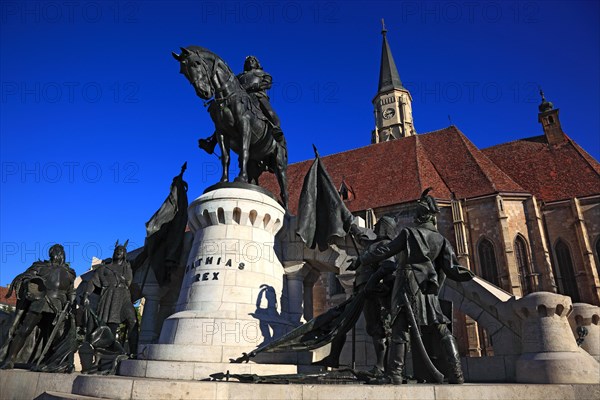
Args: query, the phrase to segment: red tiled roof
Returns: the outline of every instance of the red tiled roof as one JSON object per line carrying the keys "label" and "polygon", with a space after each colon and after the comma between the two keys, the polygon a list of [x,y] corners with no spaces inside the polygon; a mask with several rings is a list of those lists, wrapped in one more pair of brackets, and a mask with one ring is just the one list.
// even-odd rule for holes
{"label": "red tiled roof", "polygon": [[16,300],[17,302],[16,294],[14,291],[9,298],[5,298],[5,297],[8,292],[8,288],[6,287],[0,287],[0,304],[6,304],[12,306],[16,306]]}
{"label": "red tiled roof", "polygon": [[533,194],[540,199],[547,202],[600,194],[600,164],[579,146],[567,137],[565,142],[550,147],[545,136],[537,136],[532,138],[523,139],[495,146],[482,150],[491,160],[529,192]]}
{"label": "red tiled roof", "polygon": [[[343,179],[354,192],[355,197],[346,203],[351,212],[387,206],[417,200],[425,188],[431,186],[433,190],[432,195],[439,199],[450,199],[453,191],[457,198],[470,198],[500,192],[525,192],[522,188],[481,153],[456,127],[452,126],[441,130],[400,139],[371,145],[352,150],[321,157],[336,187],[340,187]],[[290,197],[290,211],[295,214],[304,177],[312,164],[312,160],[288,165],[288,178]],[[274,193],[280,192],[273,174],[264,178],[261,185]]]}

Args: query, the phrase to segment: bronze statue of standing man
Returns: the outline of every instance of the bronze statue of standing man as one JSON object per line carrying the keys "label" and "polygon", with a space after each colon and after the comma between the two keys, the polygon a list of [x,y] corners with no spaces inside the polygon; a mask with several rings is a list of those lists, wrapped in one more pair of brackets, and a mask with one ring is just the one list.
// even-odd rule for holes
{"label": "bronze statue of standing man", "polygon": [[[68,372],[74,370],[72,356],[76,348],[76,342],[72,309],[75,298],[74,283],[76,274],[65,262],[65,252],[62,245],[56,244],[49,249],[49,261],[37,261],[23,273],[17,276],[11,283],[7,297],[15,290],[17,294],[17,310],[7,343],[0,351],[0,358],[4,358],[1,369],[12,369],[16,363],[22,363],[34,368],[49,372],[55,371]],[[30,337],[37,327],[40,333],[34,338]]]}
{"label": "bronze statue of standing man", "polygon": [[[365,302],[363,308],[363,314],[365,321],[367,334],[372,338],[376,358],[376,362],[370,373],[378,377],[383,376],[387,367],[386,363],[389,338],[389,327],[391,295],[391,291],[394,281],[393,273],[396,268],[396,260],[393,256],[372,265],[363,264],[357,269],[355,277],[355,292],[365,291]],[[351,230],[360,243],[369,250],[375,249],[380,245],[390,243],[397,235],[397,228],[395,219],[391,216],[382,216],[375,225],[373,231],[353,225]]]}
{"label": "bronze statue of standing man", "polygon": [[106,324],[116,336],[120,324],[124,322],[127,328],[127,335],[129,346],[129,353],[134,355],[137,353],[138,337],[139,337],[137,316],[131,298],[130,287],[133,277],[132,269],[129,263],[126,259],[127,252],[126,248],[128,241],[121,245],[117,241],[111,262],[100,266],[96,269],[93,278],[89,281],[84,297],[84,305],[89,305],[88,296],[97,288],[101,290],[97,309],[96,311],[98,318]]}

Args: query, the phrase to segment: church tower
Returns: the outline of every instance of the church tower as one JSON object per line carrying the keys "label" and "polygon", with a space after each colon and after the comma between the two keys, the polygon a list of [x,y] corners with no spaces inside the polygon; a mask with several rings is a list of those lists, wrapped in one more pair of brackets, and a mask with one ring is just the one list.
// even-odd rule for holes
{"label": "church tower", "polygon": [[377,143],[414,135],[416,134],[414,127],[412,113],[412,98],[408,90],[404,88],[400,79],[386,36],[387,31],[382,19],[382,33],[383,39],[380,69],[378,92],[373,101],[376,128],[372,133],[372,143]]}
{"label": "church tower", "polygon": [[540,93],[542,101],[538,108],[539,109],[538,120],[541,123],[548,142],[551,145],[559,144],[565,141],[566,138],[561,126],[559,118],[559,109],[555,109],[551,102],[547,101],[542,90],[540,88]]}

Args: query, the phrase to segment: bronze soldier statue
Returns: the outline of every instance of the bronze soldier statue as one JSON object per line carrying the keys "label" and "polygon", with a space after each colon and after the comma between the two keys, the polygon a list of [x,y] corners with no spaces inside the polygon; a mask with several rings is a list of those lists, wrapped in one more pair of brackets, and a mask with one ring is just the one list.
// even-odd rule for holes
{"label": "bronze soldier statue", "polygon": [[[365,319],[367,334],[372,337],[376,358],[376,363],[370,372],[377,376],[382,376],[386,369],[386,360],[388,345],[388,336],[390,315],[391,291],[394,281],[393,273],[396,268],[395,256],[392,256],[375,264],[364,264],[359,266],[356,272],[355,285],[355,292],[365,291],[365,302],[363,308],[363,315]],[[373,236],[364,235],[369,230],[352,226],[351,231],[361,244],[369,250],[374,250],[380,245],[389,243],[397,236],[396,221],[392,216],[384,216],[375,224],[374,232],[370,232]],[[371,279],[378,270],[383,275],[378,279]]]}
{"label": "bronze soldier statue", "polygon": [[[255,99],[264,115],[273,126],[272,134],[275,140],[287,147],[285,143],[283,132],[280,127],[280,122],[279,118],[271,106],[269,97],[265,91],[272,87],[272,76],[263,70],[261,64],[255,56],[250,55],[246,57],[244,64],[244,71],[236,76],[244,90]],[[199,139],[199,147],[206,151],[207,153],[212,154],[217,143],[216,133],[206,139]]]}
{"label": "bronze soldier statue", "polygon": [[[38,261],[12,281],[7,297],[15,290],[17,294],[17,310],[7,343],[0,352],[0,357],[6,353],[1,369],[12,369],[16,362],[21,362],[43,371],[52,371],[71,372],[73,368],[72,356],[77,346],[74,325],[74,319],[71,311],[75,300],[74,282],[76,274],[65,262],[65,253],[62,245],[56,244],[49,249],[49,261]],[[39,334],[34,338],[29,336],[39,327]]]}
{"label": "bronze soldier statue", "polygon": [[84,294],[84,305],[89,305],[89,301],[88,297],[97,287],[100,291],[100,296],[96,312],[99,319],[107,325],[115,336],[117,337],[119,325],[124,322],[127,328],[127,338],[129,345],[129,351],[134,357],[137,352],[138,336],[139,338],[137,316],[131,300],[130,286],[133,278],[132,268],[126,258],[127,252],[126,248],[128,241],[121,245],[117,241],[111,262],[100,266],[96,269],[93,278],[87,283],[87,288]]}
{"label": "bronze soldier statue", "polygon": [[[423,347],[416,329],[433,329],[440,340],[448,367],[448,383],[464,383],[457,343],[447,326],[450,321],[442,312],[438,296],[439,291],[447,275],[450,279],[461,281],[472,279],[472,273],[459,265],[450,243],[437,231],[435,215],[440,212],[436,202],[428,193],[430,189],[426,189],[417,204],[416,226],[404,228],[394,240],[386,244],[382,244],[364,253],[350,266],[355,270],[357,266],[376,263],[395,255],[397,259],[397,267],[391,302],[392,324],[392,341],[388,356],[388,376],[393,384],[401,384],[403,380],[404,359],[409,339],[409,326],[413,335],[413,351],[419,344]],[[390,273],[381,266],[370,279],[368,286],[379,280]]]}

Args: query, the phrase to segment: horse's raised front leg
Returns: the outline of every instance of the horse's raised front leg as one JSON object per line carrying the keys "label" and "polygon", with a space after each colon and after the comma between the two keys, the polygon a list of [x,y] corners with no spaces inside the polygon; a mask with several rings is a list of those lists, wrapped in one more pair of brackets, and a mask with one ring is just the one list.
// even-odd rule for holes
{"label": "horse's raised front leg", "polygon": [[217,139],[221,152],[222,176],[220,182],[228,182],[229,180],[230,151],[230,147],[229,140],[223,133],[217,131],[215,132]]}
{"label": "horse's raised front leg", "polygon": [[250,122],[248,118],[242,118],[240,122],[240,130],[242,138],[242,143],[241,154],[239,154],[239,162],[240,172],[238,176],[234,181],[248,183],[248,172],[247,170],[250,151],[251,134],[251,126]]}

